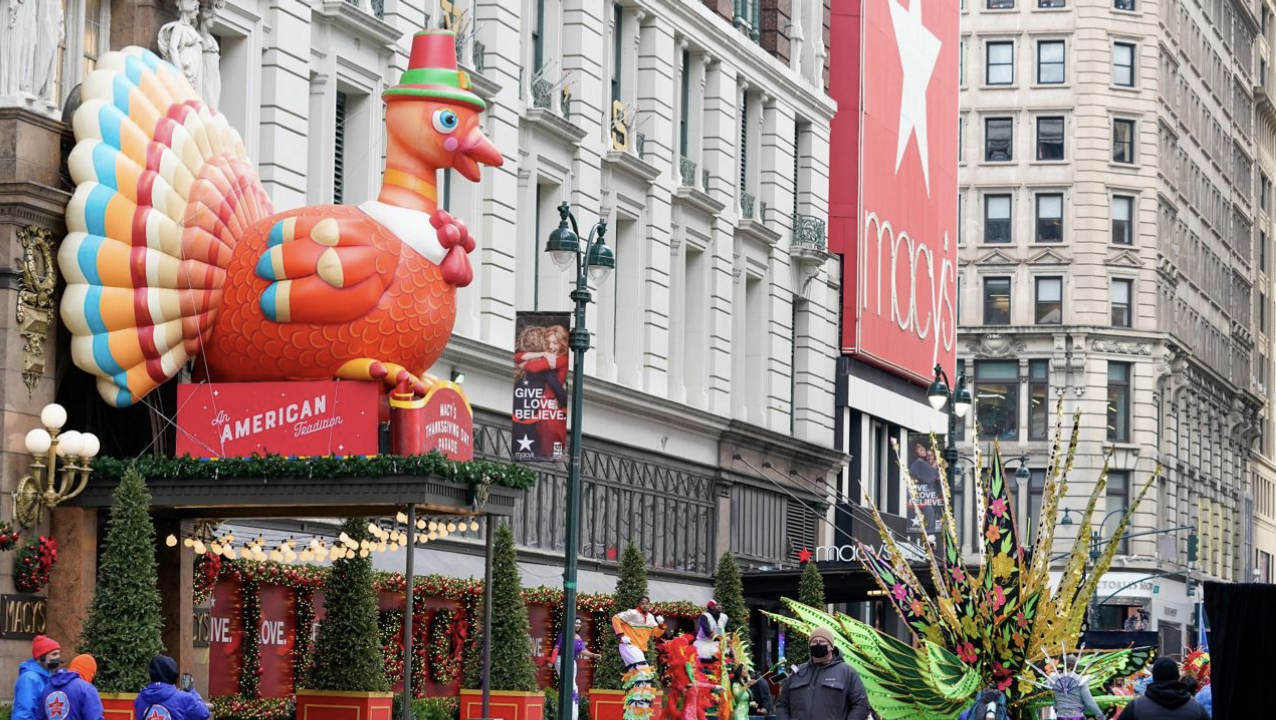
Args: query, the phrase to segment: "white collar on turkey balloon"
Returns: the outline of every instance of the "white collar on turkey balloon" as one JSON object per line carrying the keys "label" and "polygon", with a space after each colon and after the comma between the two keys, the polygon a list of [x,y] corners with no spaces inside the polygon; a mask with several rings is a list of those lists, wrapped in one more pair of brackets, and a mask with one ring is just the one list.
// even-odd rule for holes
{"label": "white collar on turkey balloon", "polygon": [[437,239],[437,231],[430,223],[430,214],[424,212],[391,205],[374,200],[368,200],[357,207],[374,220],[387,228],[391,234],[436,265],[440,265],[446,255],[446,251]]}

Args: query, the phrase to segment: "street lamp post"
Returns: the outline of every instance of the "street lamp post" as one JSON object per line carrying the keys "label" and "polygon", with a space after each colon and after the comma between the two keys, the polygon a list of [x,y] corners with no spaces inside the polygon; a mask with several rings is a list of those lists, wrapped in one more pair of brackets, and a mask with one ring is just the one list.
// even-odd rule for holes
{"label": "street lamp post", "polygon": [[601,286],[615,267],[615,254],[605,243],[606,222],[601,220],[591,228],[582,248],[577,222],[567,203],[559,205],[560,223],[547,239],[546,250],[560,269],[567,270],[575,265],[575,287],[570,296],[575,303],[574,320],[569,339],[569,346],[573,354],[573,373],[571,387],[569,458],[569,473],[567,489],[564,587],[563,642],[558,708],[561,720],[572,720],[575,667],[574,643],[566,636],[573,632],[576,617],[577,569],[581,483],[580,476],[582,435],[584,359],[590,344],[590,334],[586,327],[586,308],[591,299],[590,280]]}
{"label": "street lamp post", "polygon": [[[964,373],[958,375],[955,390],[949,390],[949,379],[941,365],[936,364],[934,369],[935,377],[927,392],[928,401],[936,411],[947,409],[948,428],[944,458],[950,498],[954,496],[952,491],[955,486],[959,457],[956,441],[956,436],[958,419],[965,416],[971,405],[971,396],[966,387],[966,379]],[[959,509],[954,506],[951,510],[955,519],[959,517]]]}

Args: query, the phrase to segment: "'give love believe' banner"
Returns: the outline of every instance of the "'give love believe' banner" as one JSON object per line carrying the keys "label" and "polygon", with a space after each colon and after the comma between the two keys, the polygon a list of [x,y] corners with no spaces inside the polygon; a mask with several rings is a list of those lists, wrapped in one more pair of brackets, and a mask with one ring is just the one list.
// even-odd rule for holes
{"label": "'give love believe' banner", "polygon": [[[260,678],[261,696],[265,698],[285,697],[293,693],[293,653],[296,641],[296,618],[295,597],[291,590],[283,586],[263,584],[259,586],[260,620],[257,630],[258,652],[262,671]],[[214,588],[209,608],[209,695],[239,695],[239,678],[243,661],[243,585],[238,582],[218,582]]]}

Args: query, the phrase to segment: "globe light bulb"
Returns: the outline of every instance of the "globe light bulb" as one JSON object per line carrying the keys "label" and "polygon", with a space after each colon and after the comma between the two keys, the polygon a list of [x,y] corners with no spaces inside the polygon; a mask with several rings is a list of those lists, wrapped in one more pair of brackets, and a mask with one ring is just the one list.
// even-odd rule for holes
{"label": "globe light bulb", "polygon": [[456,531],[457,526],[455,522],[449,522],[447,525],[447,529],[449,533]]}
{"label": "globe light bulb", "polygon": [[219,543],[214,541],[210,545],[209,547],[213,555],[221,555],[223,548]]}
{"label": "globe light bulb", "polygon": [[272,550],[269,555],[269,559],[275,562],[282,562],[283,556],[281,552],[277,550]]}
{"label": "globe light bulb", "polygon": [[429,530],[432,532],[437,531],[438,527],[438,523],[434,521],[430,521],[428,525]]}
{"label": "globe light bulb", "polygon": [[175,547],[178,543],[176,536],[172,534],[169,534],[166,539],[166,546],[172,548],[170,547]]}
{"label": "globe light bulb", "polygon": [[233,547],[228,545],[223,547],[223,556],[229,559],[236,559],[237,554]]}
{"label": "globe light bulb", "polygon": [[439,535],[437,531],[431,531],[428,535],[428,539],[430,540],[434,540],[438,539]]}
{"label": "globe light bulb", "polygon": [[35,428],[28,432],[25,438],[25,446],[28,452],[34,455],[42,455],[48,451],[52,443],[52,439],[48,431],[43,428]]}
{"label": "globe light bulb", "polygon": [[362,549],[359,553],[359,557],[363,558],[367,558],[369,555],[369,551],[366,549]]}
{"label": "globe light bulb", "polygon": [[194,542],[193,549],[195,553],[201,555],[205,554],[207,549],[202,541],[196,539]]}
{"label": "globe light bulb", "polygon": [[304,549],[300,554],[300,560],[303,562],[309,562],[313,556],[309,549]]}
{"label": "globe light bulb", "polygon": [[445,538],[448,536],[449,532],[446,528],[442,528],[438,533],[439,537],[441,538]]}
{"label": "globe light bulb", "polygon": [[475,520],[471,520],[470,525],[470,530],[476,532],[479,530],[479,523]]}
{"label": "globe light bulb", "polygon": [[81,451],[81,456],[86,459],[91,459],[97,456],[100,449],[100,441],[97,436],[91,433],[81,433],[83,444]]}
{"label": "globe light bulb", "polygon": [[400,545],[396,542],[391,542],[388,549],[392,552],[398,552]]}
{"label": "globe light bulb", "polygon": [[396,514],[396,518],[397,522],[402,523],[406,523],[408,520],[408,516],[403,512],[401,511]]}
{"label": "globe light bulb", "polygon": [[290,549],[283,553],[284,561],[290,563],[297,559],[297,553],[296,553]]}
{"label": "globe light bulb", "polygon": [[416,522],[416,528],[419,530],[424,530],[426,527],[426,523],[424,519],[418,519]]}
{"label": "globe light bulb", "polygon": [[57,451],[59,456],[72,457],[78,457],[82,451],[83,447],[83,439],[81,433],[77,431],[72,430],[62,433],[58,438],[58,442]]}
{"label": "globe light bulb", "polygon": [[47,428],[54,430],[59,430],[65,425],[67,418],[67,413],[64,407],[56,403],[52,403],[45,406],[41,412],[41,422]]}
{"label": "globe light bulb", "polygon": [[182,542],[184,547],[189,548],[193,548],[194,544],[194,540],[191,538],[184,538]]}

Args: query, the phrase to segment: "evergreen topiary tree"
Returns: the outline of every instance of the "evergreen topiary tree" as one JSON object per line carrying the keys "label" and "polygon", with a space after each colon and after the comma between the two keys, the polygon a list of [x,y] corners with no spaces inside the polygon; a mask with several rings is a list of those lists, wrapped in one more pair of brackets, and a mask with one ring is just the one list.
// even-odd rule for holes
{"label": "evergreen topiary tree", "polygon": [[[615,595],[615,603],[612,614],[636,607],[640,599],[648,594],[645,559],[641,551],[634,544],[629,544],[622,555]],[[597,618],[596,633],[600,639],[602,657],[594,664],[593,688],[615,690],[621,690],[624,667],[610,624],[610,616]],[[649,650],[654,651],[654,643]]]}
{"label": "evergreen topiary tree", "polygon": [[95,684],[99,691],[111,693],[135,693],[149,683],[148,663],[165,649],[162,640],[161,597],[158,589],[155,530],[150,514],[151,497],[144,480],[135,467],[129,466],[114,493],[106,537],[97,575],[98,581],[77,652],[91,654],[97,659],[98,669]]}
{"label": "evergreen topiary tree", "polygon": [[354,543],[353,556],[335,560],[325,586],[325,619],[320,623],[314,655],[314,665],[309,677],[308,689],[324,691],[372,692],[387,692],[390,688],[384,672],[384,660],[378,634],[378,600],[373,584],[371,559],[360,556],[357,544],[369,537],[367,520],[351,517],[342,524],[341,531]]}
{"label": "evergreen topiary tree", "polygon": [[494,537],[491,596],[492,606],[490,637],[491,645],[490,690],[502,691],[537,692],[538,688],[535,665],[531,659],[529,641],[531,636],[528,612],[523,600],[521,579],[517,564],[517,554],[513,532],[507,524],[501,524]]}
{"label": "evergreen topiary tree", "polygon": [[715,579],[715,596],[722,612],[728,616],[727,631],[733,632],[737,629],[748,627],[747,612],[744,602],[740,569],[731,552],[726,550],[719,559]]}
{"label": "evergreen topiary tree", "polygon": [[[821,609],[825,608],[823,579],[815,562],[809,560],[805,565],[800,578],[797,598],[802,604]],[[786,642],[784,654],[788,661],[795,664],[806,663],[809,659],[809,647],[804,638],[798,635],[792,630],[786,629]]]}

